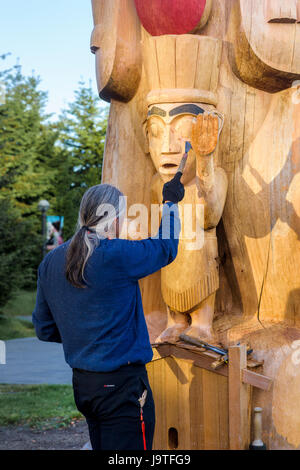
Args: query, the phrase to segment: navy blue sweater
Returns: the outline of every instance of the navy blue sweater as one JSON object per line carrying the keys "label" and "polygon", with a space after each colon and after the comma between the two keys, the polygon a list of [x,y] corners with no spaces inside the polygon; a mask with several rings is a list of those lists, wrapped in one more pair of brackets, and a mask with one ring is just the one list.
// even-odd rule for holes
{"label": "navy blue sweater", "polygon": [[[85,276],[88,286],[84,289],[74,287],[66,279],[64,271],[66,253],[70,240],[48,253],[40,265],[38,271],[37,293],[36,304],[32,318],[38,338],[43,341],[62,342],[66,361],[73,368],[78,368],[90,371],[112,371],[128,363],[146,363],[152,360],[152,350],[144,316],[138,280],[153,273],[172,262],[177,254],[180,225],[177,205],[164,204],[160,228],[156,237],[138,241],[115,239],[103,239],[94,251],[85,268]],[[168,236],[169,228],[171,236]]]}

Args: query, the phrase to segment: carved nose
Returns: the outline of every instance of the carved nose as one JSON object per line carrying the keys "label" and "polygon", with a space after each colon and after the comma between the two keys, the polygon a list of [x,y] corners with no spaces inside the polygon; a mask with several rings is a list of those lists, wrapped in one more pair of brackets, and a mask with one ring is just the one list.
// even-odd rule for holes
{"label": "carved nose", "polygon": [[181,151],[181,144],[179,139],[172,128],[168,126],[165,132],[164,141],[162,151],[162,153],[180,153]]}

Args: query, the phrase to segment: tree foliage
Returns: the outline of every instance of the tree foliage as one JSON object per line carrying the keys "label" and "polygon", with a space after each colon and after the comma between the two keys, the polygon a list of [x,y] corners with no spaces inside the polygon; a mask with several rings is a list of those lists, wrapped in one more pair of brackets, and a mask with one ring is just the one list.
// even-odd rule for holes
{"label": "tree foliage", "polygon": [[[45,112],[48,94],[40,89],[40,78],[33,75],[28,77],[23,76],[21,66],[17,65],[10,69],[0,72],[0,82],[5,88],[5,100],[0,100],[0,289],[0,304],[8,298],[13,287],[29,287],[34,285],[36,269],[41,259],[41,215],[38,209],[38,200],[47,199],[50,203],[49,215],[65,216],[64,239],[69,238],[74,233],[81,197],[87,188],[101,182],[101,173],[107,121],[107,109],[101,109],[99,99],[94,93],[91,87],[80,82],[73,101],[55,122]],[[0,59],[6,59],[3,54]]]}
{"label": "tree foliage", "polygon": [[9,198],[15,207],[19,209],[22,215],[29,216],[36,214],[37,203],[41,197],[53,198],[53,185],[55,181],[56,171],[48,164],[54,152],[54,143],[58,136],[54,134],[46,123],[48,116],[43,113],[48,94],[38,89],[40,79],[34,76],[26,77],[22,75],[20,66],[16,66],[11,70],[6,70],[0,74],[0,79],[5,85],[5,102],[0,107],[0,154],[1,158],[0,169],[0,198]]}
{"label": "tree foliage", "polygon": [[106,109],[100,111],[99,104],[99,100],[92,90],[91,86],[87,87],[81,82],[78,89],[75,92],[75,99],[64,112],[60,118],[59,126],[60,132],[60,146],[63,155],[56,156],[61,159],[59,164],[60,170],[57,182],[57,194],[56,198],[57,202],[56,208],[58,212],[65,214],[66,226],[64,234],[67,239],[73,234],[77,221],[79,205],[83,194],[88,188],[101,182],[101,174],[103,158],[105,138],[107,123],[107,113]]}
{"label": "tree foliage", "polygon": [[20,286],[25,287],[31,287],[35,281],[35,265],[32,260],[39,258],[42,237],[32,231],[30,219],[21,217],[19,211],[13,207],[12,203],[7,197],[0,199],[0,241],[0,307],[2,307],[9,299],[13,290]]}

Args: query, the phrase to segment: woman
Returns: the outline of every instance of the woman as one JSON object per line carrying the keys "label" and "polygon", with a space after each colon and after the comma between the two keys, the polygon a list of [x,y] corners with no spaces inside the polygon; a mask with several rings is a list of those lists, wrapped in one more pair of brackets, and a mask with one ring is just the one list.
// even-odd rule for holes
{"label": "woman", "polygon": [[39,340],[62,343],[66,361],[73,369],[73,385],[75,402],[78,409],[86,418],[93,450],[128,450],[151,449],[155,422],[154,404],[145,366],[152,358],[152,350],[144,316],[138,280],[160,269],[173,261],[177,254],[180,225],[176,203],[184,198],[184,189],[180,181],[182,173],[178,172],[172,180],[163,187],[164,206],[160,228],[156,237],[138,241],[118,239],[125,210],[124,195],[115,187],[105,184],[95,186],[86,191],[82,199],[79,212],[78,228],[73,238],[49,253],[40,264],[38,271],[38,289],[33,321]]}

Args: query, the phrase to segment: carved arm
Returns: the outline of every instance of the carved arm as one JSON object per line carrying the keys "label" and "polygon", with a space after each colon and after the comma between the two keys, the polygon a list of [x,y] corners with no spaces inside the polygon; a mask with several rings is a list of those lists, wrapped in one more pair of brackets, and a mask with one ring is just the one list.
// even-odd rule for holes
{"label": "carved arm", "polygon": [[219,128],[218,116],[204,114],[198,116],[197,121],[193,126],[192,137],[192,145],[196,155],[196,183],[198,192],[199,202],[204,205],[204,229],[207,230],[216,227],[221,219],[226,199],[228,184],[226,173],[221,167],[214,168],[213,152],[215,151],[218,142]]}

